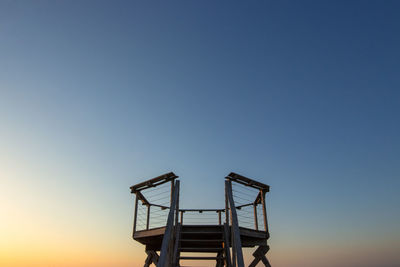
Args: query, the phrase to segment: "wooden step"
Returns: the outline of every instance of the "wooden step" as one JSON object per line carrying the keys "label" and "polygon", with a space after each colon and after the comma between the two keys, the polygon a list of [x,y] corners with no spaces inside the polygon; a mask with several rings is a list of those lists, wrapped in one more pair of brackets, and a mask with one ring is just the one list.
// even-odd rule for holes
{"label": "wooden step", "polygon": [[200,231],[202,232],[198,231],[193,231],[185,230],[187,231],[182,230],[182,234],[221,234],[224,232],[220,231]]}
{"label": "wooden step", "polygon": [[180,239],[181,242],[208,242],[212,243],[221,242],[221,243],[225,240],[221,239],[190,239],[186,238],[184,239]]}
{"label": "wooden step", "polygon": [[206,253],[219,252],[223,250],[223,247],[218,248],[212,247],[203,247],[205,248],[197,247],[183,247],[179,249],[181,253],[182,252],[197,252]]}
{"label": "wooden step", "polygon": [[183,260],[213,260],[224,259],[224,257],[202,257],[186,256],[181,256],[180,259]]}

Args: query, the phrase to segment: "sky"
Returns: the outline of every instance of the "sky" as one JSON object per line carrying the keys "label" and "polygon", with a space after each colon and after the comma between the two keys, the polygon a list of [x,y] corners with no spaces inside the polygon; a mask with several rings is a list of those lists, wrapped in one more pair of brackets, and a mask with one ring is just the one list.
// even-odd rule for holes
{"label": "sky", "polygon": [[129,189],[132,185],[170,171],[181,177],[181,206],[185,208],[223,208],[224,177],[232,171],[271,185],[267,203],[270,234],[268,259],[274,267],[374,267],[400,267],[400,123],[400,22],[398,1],[45,1],[20,1],[2,0],[0,7],[0,266],[9,267],[115,267],[142,266],[145,258],[144,247],[131,239],[134,201]]}

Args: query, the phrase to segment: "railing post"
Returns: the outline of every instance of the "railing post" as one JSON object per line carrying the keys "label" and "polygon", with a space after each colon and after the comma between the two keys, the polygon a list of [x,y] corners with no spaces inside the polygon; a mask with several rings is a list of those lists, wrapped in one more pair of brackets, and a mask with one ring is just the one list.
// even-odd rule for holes
{"label": "railing post", "polygon": [[260,192],[262,204],[263,210],[264,227],[264,229],[267,233],[269,232],[268,227],[267,217],[266,208],[265,196],[266,192],[262,190]]}
{"label": "railing post", "polygon": [[151,205],[149,203],[147,206],[147,215],[146,226],[146,230],[149,230],[150,222],[150,209]]}
{"label": "railing post", "polygon": [[138,204],[138,199],[139,201],[137,194],[134,195],[136,195],[135,202],[135,211],[134,216],[133,231],[133,236],[136,231],[137,218]]}
{"label": "railing post", "polygon": [[255,227],[255,230],[258,230],[258,224],[257,209],[257,204],[253,204],[254,212]]}
{"label": "railing post", "polygon": [[175,226],[177,226],[179,221],[179,180],[176,181],[176,185],[174,189],[175,190],[177,190],[176,194],[177,194],[176,198],[175,209]]}
{"label": "railing post", "polygon": [[185,212],[181,211],[180,212],[180,224],[183,225],[183,213]]}
{"label": "railing post", "polygon": [[219,211],[221,210],[217,211],[218,215],[218,220],[220,226],[221,224],[221,211]]}
{"label": "railing post", "polygon": [[174,184],[174,180],[172,180],[171,183],[171,191],[170,189],[171,193],[170,200],[170,206],[172,204],[173,196],[175,187]]}
{"label": "railing post", "polygon": [[230,225],[229,218],[229,202],[227,192],[227,184],[225,181],[225,220],[228,227]]}

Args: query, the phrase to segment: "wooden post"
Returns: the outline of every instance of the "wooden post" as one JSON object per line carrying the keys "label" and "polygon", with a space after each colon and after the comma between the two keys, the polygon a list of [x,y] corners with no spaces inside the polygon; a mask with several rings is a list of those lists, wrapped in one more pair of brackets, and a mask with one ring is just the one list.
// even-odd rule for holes
{"label": "wooden post", "polygon": [[137,218],[138,204],[138,200],[139,200],[137,195],[136,193],[135,204],[135,210],[134,217],[133,232],[133,236],[136,231]]}
{"label": "wooden post", "polygon": [[221,225],[221,211],[217,211],[218,213],[218,217],[219,225]]}
{"label": "wooden post", "polygon": [[176,232],[174,248],[173,259],[173,267],[178,266],[180,253],[179,254],[178,246],[179,248],[179,243],[181,228],[181,224],[177,224],[176,227]]}
{"label": "wooden post", "polygon": [[225,253],[226,267],[232,267],[230,251],[230,247],[229,238],[230,238],[229,233],[229,224],[228,226],[225,222],[224,227],[224,245]]}
{"label": "wooden post", "polygon": [[179,181],[178,179],[174,188],[172,201],[170,206],[170,210],[168,215],[167,224],[165,230],[164,235],[161,246],[160,253],[159,264],[156,266],[165,267],[170,266],[172,257],[173,257],[173,244],[172,240],[175,240],[173,239],[174,227],[174,215],[176,215],[176,207],[178,199],[179,189]]}
{"label": "wooden post", "polygon": [[266,192],[262,190],[260,192],[262,204],[263,210],[264,225],[264,229],[267,233],[269,232],[268,227],[267,219],[266,208],[265,196]]}
{"label": "wooden post", "polygon": [[180,224],[183,225],[183,213],[185,212],[181,211],[180,212]]}
{"label": "wooden post", "polygon": [[171,198],[170,196],[170,206],[172,204],[173,196],[173,192],[175,187],[174,186],[174,180],[172,180],[171,183],[171,188],[170,192],[171,190],[170,194]]}
{"label": "wooden post", "polygon": [[148,256],[146,259],[144,266],[145,267],[149,267],[153,262],[156,266],[158,263],[158,261],[159,257],[157,253],[155,251],[151,250],[152,251],[146,251],[146,253]]}
{"label": "wooden post", "polygon": [[179,181],[180,180],[176,181],[176,187],[175,185],[174,190],[178,190],[176,198],[175,209],[175,224],[174,224],[176,228],[178,226],[179,218]]}
{"label": "wooden post", "polygon": [[146,226],[146,230],[149,230],[150,220],[150,209],[151,205],[149,203],[147,206],[147,217]]}
{"label": "wooden post", "polygon": [[225,181],[225,185],[226,193],[228,197],[231,215],[232,225],[231,230],[233,237],[231,242],[233,243],[232,248],[236,255],[232,255],[233,259],[232,262],[234,267],[235,265],[236,267],[236,261],[239,267],[244,267],[244,264],[242,248],[241,242],[240,231],[238,224],[238,219],[232,192],[232,185],[231,181]]}
{"label": "wooden post", "polygon": [[253,204],[254,210],[254,215],[255,225],[255,229],[258,230],[258,224],[257,209],[257,204]]}
{"label": "wooden post", "polygon": [[227,190],[226,188],[227,184],[225,182],[225,217],[226,223],[229,227],[229,204],[228,199]]}

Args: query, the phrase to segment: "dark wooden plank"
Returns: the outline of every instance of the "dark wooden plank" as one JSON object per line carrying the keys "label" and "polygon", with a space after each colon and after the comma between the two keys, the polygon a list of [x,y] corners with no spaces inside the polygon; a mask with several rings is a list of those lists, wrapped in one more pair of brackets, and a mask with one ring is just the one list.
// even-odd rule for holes
{"label": "dark wooden plank", "polygon": [[236,209],[240,209],[239,210],[244,207],[251,206],[255,203],[252,202],[250,203],[237,206],[236,205]]}
{"label": "dark wooden plank", "polygon": [[266,192],[269,192],[269,188],[271,188],[267,185],[251,179],[241,175],[231,172],[226,178],[230,180],[232,180],[236,182],[240,182],[245,183],[243,184],[254,188],[266,190]]}
{"label": "dark wooden plank", "polygon": [[144,205],[148,205],[150,204],[140,191],[136,191],[138,192],[135,192],[136,196],[141,200]]}
{"label": "dark wooden plank", "polygon": [[187,256],[181,256],[180,259],[185,260],[213,260],[222,259],[222,257],[203,257]]}
{"label": "dark wooden plank", "polygon": [[168,209],[171,207],[161,205],[155,204],[150,203],[151,206],[159,207],[163,210]]}
{"label": "dark wooden plank", "polygon": [[150,230],[137,231],[135,232],[134,237],[135,240],[147,237],[151,237],[160,235],[164,235],[166,227],[159,227],[161,228],[148,229]]}
{"label": "dark wooden plank", "polygon": [[138,184],[134,185],[130,187],[131,191],[131,193],[135,193],[137,191],[143,190],[147,188],[153,187],[175,179],[179,177],[172,172],[170,172],[165,174],[164,174],[154,178],[148,180]]}
{"label": "dark wooden plank", "polygon": [[268,233],[264,231],[259,231],[252,229],[245,228],[243,227],[239,227],[240,231],[240,234],[243,236],[263,239],[267,239],[268,237]]}

